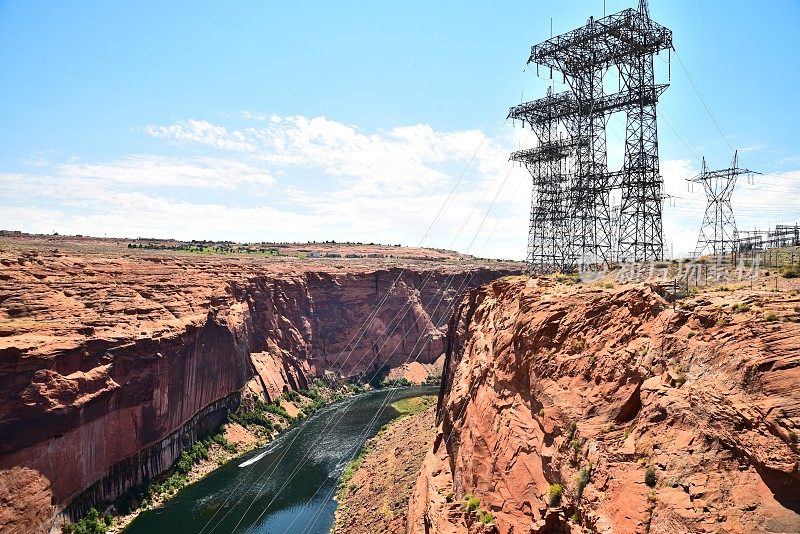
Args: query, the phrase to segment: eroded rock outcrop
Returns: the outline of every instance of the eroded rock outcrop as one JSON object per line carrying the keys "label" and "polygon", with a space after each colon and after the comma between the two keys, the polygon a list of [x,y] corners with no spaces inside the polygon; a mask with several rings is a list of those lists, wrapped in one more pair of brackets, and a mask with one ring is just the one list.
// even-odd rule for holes
{"label": "eroded rock outcrop", "polygon": [[[416,533],[495,532],[520,534],[552,532],[653,533],[699,532],[800,533],[800,476],[797,434],[800,429],[800,335],[798,298],[784,295],[699,295],[674,311],[653,286],[639,285],[609,290],[596,287],[560,285],[548,279],[501,280],[471,292],[458,309],[451,324],[443,387],[437,412],[438,435],[424,462],[409,508],[409,531]],[[495,517],[493,526],[480,525],[461,500],[465,494],[474,494]],[[550,506],[550,484],[561,484],[564,492],[559,506]],[[784,323],[765,313],[772,309],[784,310]],[[739,298],[749,298],[750,305],[732,308]],[[654,476],[645,483],[648,466]]]}
{"label": "eroded rock outcrop", "polygon": [[[444,326],[458,292],[512,271],[506,266],[488,268],[466,262],[450,266],[426,262],[349,261],[305,262],[295,259],[262,260],[225,256],[27,250],[11,248],[0,253],[0,480],[30,480],[30,491],[7,485],[0,486],[0,530],[12,532],[35,525],[34,531],[47,530],[64,506],[77,513],[99,500],[110,499],[164,471],[198,435],[219,422],[238,402],[244,388],[273,399],[285,390],[305,387],[310,379],[327,371],[350,376],[399,365],[412,357],[431,364],[444,352]],[[11,491],[15,508],[8,511]],[[358,330],[367,318],[366,330]]]}

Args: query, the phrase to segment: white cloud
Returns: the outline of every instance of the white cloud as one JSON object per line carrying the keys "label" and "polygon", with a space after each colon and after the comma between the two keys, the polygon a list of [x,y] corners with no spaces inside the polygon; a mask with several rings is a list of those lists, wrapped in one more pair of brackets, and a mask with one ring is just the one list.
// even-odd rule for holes
{"label": "white cloud", "polygon": [[171,141],[194,143],[200,143],[215,148],[240,152],[253,151],[256,147],[247,141],[243,133],[236,131],[228,132],[225,127],[212,124],[206,121],[190,120],[168,126],[148,126],[143,130],[152,136]]}
{"label": "white cloud", "polygon": [[[70,161],[24,172],[0,174],[0,227],[45,232],[208,239],[299,241],[332,239],[417,245],[438,212],[438,217],[423,245],[455,249],[483,256],[523,259],[527,242],[530,178],[525,168],[508,164],[508,152],[536,142],[528,131],[504,127],[489,137],[479,130],[440,132],[423,123],[370,132],[323,117],[279,116],[242,111],[241,117],[257,123],[239,130],[198,120],[144,128],[147,135],[181,145],[182,156],[132,155],[109,162]],[[666,192],[679,198],[665,204],[665,238],[678,255],[692,251],[706,203],[702,191],[687,192],[686,180],[699,172],[689,160],[662,161]],[[752,227],[768,213],[779,223],[799,217],[795,199],[800,187],[800,172],[758,178],[755,186],[742,182],[733,197],[739,228]]]}
{"label": "white cloud", "polygon": [[90,164],[67,163],[57,166],[58,174],[65,178],[95,179],[97,181],[122,183],[142,186],[177,187],[231,188],[243,183],[250,183],[269,186],[275,184],[275,180],[267,169],[243,162],[229,159],[199,157],[184,161],[174,158],[150,155],[132,155],[112,163]]}

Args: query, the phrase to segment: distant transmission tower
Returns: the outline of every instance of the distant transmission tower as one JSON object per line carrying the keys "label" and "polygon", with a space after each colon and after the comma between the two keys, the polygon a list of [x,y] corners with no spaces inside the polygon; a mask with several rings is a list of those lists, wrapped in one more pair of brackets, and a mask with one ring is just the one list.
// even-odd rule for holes
{"label": "distant transmission tower", "polygon": [[739,243],[739,237],[731,203],[731,198],[738,176],[742,174],[760,174],[753,171],[738,167],[738,151],[735,151],[731,168],[709,171],[703,157],[701,174],[688,181],[702,184],[707,198],[707,204],[694,255],[698,257],[707,253],[719,255],[738,251]]}
{"label": "distant transmission tower", "polygon": [[[570,90],[559,93],[548,92],[546,97],[512,107],[508,116],[530,126],[539,138],[539,146],[513,153],[510,159],[523,163],[532,176],[533,194],[529,232],[528,255],[529,269],[534,272],[568,271],[580,266],[591,268],[609,266],[614,260],[643,261],[663,258],[662,204],[663,182],[659,170],[656,105],[667,85],[654,83],[653,57],[661,51],[672,49],[672,32],[651,20],[646,0],[640,0],[638,9],[628,9],[597,20],[590,18],[586,25],[533,46],[527,64],[549,68],[551,79],[554,70],[560,72]],[[606,134],[609,116],[615,112],[627,113],[625,156],[622,171],[608,172]],[[613,68],[619,73],[620,89],[614,93],[605,93],[603,79]],[[620,190],[621,205],[613,214],[609,204],[611,190]]]}

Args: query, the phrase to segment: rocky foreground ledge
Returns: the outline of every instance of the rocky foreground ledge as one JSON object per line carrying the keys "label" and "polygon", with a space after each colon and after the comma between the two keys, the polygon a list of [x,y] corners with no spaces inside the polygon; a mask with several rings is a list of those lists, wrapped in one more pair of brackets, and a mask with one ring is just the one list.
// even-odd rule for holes
{"label": "rocky foreground ledge", "polygon": [[[216,427],[241,401],[243,391],[272,401],[284,391],[307,388],[312,377],[329,372],[356,377],[383,367],[390,371],[413,355],[428,365],[443,355],[447,321],[459,292],[521,269],[521,265],[481,262],[461,256],[412,250],[407,258],[393,246],[373,259],[368,246],[359,247],[359,258],[320,259],[129,249],[123,241],[4,235],[0,243],[0,532],[45,532],[60,522],[59,513],[75,519],[92,505],[112,500],[166,471],[186,448]],[[380,302],[378,310],[364,335],[357,330]]]}
{"label": "rocky foreground ledge", "polygon": [[[453,317],[437,418],[438,432],[426,457],[407,511],[409,533],[492,532],[509,533],[679,533],[683,532],[800,533],[800,302],[798,291],[771,292],[727,287],[690,296],[673,309],[654,286],[640,285],[617,288],[563,285],[550,280],[521,278],[504,279],[472,291]],[[492,521],[480,521],[480,509],[492,513]]]}

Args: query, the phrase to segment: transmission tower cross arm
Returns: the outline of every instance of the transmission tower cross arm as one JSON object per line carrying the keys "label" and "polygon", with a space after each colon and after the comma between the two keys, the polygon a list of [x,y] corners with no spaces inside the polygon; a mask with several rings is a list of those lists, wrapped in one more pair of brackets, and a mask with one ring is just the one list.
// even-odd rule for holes
{"label": "transmission tower cross arm", "polygon": [[534,63],[559,70],[567,75],[576,75],[589,70],[606,67],[632,57],[641,57],[672,48],[672,31],[652,21],[647,10],[627,9],[600,19],[590,19],[584,26],[554,37],[533,46],[527,64]]}

